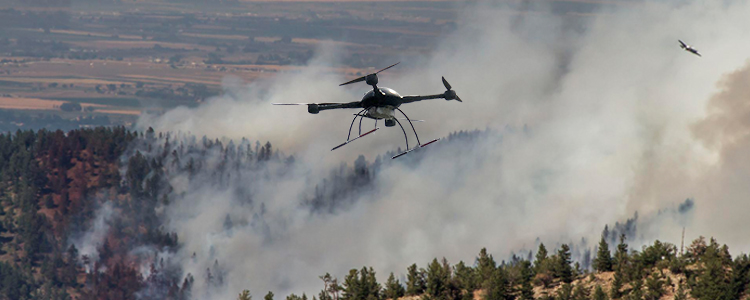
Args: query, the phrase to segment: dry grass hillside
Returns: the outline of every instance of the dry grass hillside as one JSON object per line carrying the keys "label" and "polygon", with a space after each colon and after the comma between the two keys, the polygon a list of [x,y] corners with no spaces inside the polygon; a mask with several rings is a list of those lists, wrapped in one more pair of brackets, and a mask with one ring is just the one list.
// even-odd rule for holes
{"label": "dry grass hillside", "polygon": [[[593,294],[596,286],[601,286],[609,299],[614,278],[614,272],[599,272],[586,275],[582,275],[571,283],[573,290],[580,286],[589,291],[589,300]],[[663,296],[659,299],[663,300],[674,299],[680,282],[686,282],[686,278],[684,274],[673,274],[669,269],[664,269],[660,271],[664,277],[665,283]],[[551,296],[554,299],[558,299],[558,294],[564,284],[556,282],[546,287],[542,286],[534,286],[534,299],[544,299]],[[486,299],[484,290],[480,290],[474,291],[473,300],[484,300]],[[423,296],[406,296],[398,298],[398,300],[420,300],[425,297]],[[622,290],[626,292],[633,288],[629,284],[624,284]],[[688,296],[688,299],[694,299],[689,296],[690,290],[685,283],[685,292]],[[515,286],[516,290],[520,290],[520,286]],[[747,295],[741,299],[750,299]],[[644,292],[649,288],[643,287]]]}
{"label": "dry grass hillside", "polygon": [[[598,272],[582,276],[571,283],[574,289],[579,286],[583,286],[592,296],[596,286],[601,286],[606,294],[610,296],[614,278],[614,272]],[[685,282],[686,278],[684,274],[674,274],[668,269],[659,270],[664,277],[666,283],[664,286],[664,295],[659,299],[673,299],[680,282]],[[549,287],[535,286],[534,291],[535,298],[542,298],[545,296],[556,296],[563,285],[557,282],[555,285],[550,285]],[[627,291],[632,289],[631,285],[627,283],[623,285],[622,291]],[[689,289],[686,288],[686,293],[689,293]],[[643,287],[645,292],[648,288]],[[480,300],[481,298],[474,298]]]}

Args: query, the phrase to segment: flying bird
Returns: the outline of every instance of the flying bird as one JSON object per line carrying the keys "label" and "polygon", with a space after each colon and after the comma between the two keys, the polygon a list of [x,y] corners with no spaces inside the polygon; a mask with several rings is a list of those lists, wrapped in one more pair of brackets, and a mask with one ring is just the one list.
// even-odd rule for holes
{"label": "flying bird", "polygon": [[686,51],[690,52],[700,57],[702,57],[698,50],[680,40],[678,40],[679,43],[681,48]]}

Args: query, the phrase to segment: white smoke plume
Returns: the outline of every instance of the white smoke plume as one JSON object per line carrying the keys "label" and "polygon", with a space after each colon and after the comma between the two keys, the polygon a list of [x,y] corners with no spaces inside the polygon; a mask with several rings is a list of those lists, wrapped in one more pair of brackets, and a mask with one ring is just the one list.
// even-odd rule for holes
{"label": "white smoke plume", "polygon": [[[480,4],[463,12],[459,27],[425,60],[395,73],[382,73],[380,83],[404,94],[423,94],[443,91],[439,78],[443,74],[465,102],[427,101],[403,107],[411,118],[428,120],[415,125],[423,141],[458,130],[491,129],[483,139],[425,149],[418,164],[395,162],[384,167],[375,177],[372,190],[359,194],[351,206],[332,214],[312,214],[300,203],[333,168],[364,153],[370,162],[379,154],[403,145],[400,129],[386,129],[334,152],[328,150],[342,141],[353,111],[327,111],[312,116],[302,107],[272,107],[270,102],[346,102],[358,99],[367,86],[337,87],[347,79],[325,67],[335,62],[337,49],[323,48],[316,59],[300,73],[281,75],[271,80],[247,85],[228,84],[227,93],[193,109],[179,108],[157,117],[142,117],[139,127],[238,140],[244,137],[273,143],[274,147],[295,155],[294,168],[271,164],[264,173],[250,172],[224,186],[191,185],[187,174],[173,174],[169,180],[180,200],[164,208],[165,225],[178,234],[184,246],[175,259],[198,279],[210,268],[214,279],[220,272],[222,284],[217,290],[197,279],[195,296],[213,299],[229,299],[247,287],[257,299],[270,290],[280,297],[292,292],[313,294],[323,288],[318,276],[328,272],[341,277],[351,268],[373,266],[382,280],[390,271],[401,275],[411,263],[425,264],[434,257],[471,262],[482,246],[501,258],[519,249],[532,249],[538,240],[549,244],[598,238],[603,226],[639,213],[640,218],[648,220],[635,247],[657,238],[677,244],[684,225],[689,236],[714,235],[736,253],[750,249],[744,224],[750,165],[745,154],[750,149],[748,107],[748,55],[750,48],[750,6],[747,1],[695,1],[638,2],[603,10],[583,21],[545,13],[514,14],[489,4]],[[664,209],[673,209],[690,197],[697,208],[687,217],[658,218]],[[677,38],[693,44],[705,55],[702,59],[678,49]],[[233,191],[252,190],[250,196]]]}
{"label": "white smoke plume", "polygon": [[[94,214],[95,216],[90,225],[79,237],[73,237],[71,240],[72,244],[77,248],[81,256],[87,256],[92,263],[99,260],[99,253],[98,249],[102,246],[109,232],[111,220],[115,217],[116,213],[113,206],[110,202],[105,202]],[[88,268],[90,266],[84,266]]]}

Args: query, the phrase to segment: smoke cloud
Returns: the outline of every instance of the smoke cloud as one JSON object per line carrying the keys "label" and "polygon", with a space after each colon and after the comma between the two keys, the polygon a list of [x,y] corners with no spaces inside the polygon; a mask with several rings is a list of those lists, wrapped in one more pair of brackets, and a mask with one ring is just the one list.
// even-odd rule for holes
{"label": "smoke cloud", "polygon": [[[688,237],[715,236],[736,252],[750,249],[744,222],[748,196],[750,133],[750,66],[746,62],[750,48],[750,5],[745,1],[695,1],[650,2],[604,8],[585,19],[548,13],[553,8],[537,7],[535,13],[515,14],[491,4],[478,4],[463,11],[459,26],[425,60],[380,76],[380,83],[404,94],[424,94],[444,91],[439,77],[444,75],[465,102],[426,101],[403,107],[411,118],[428,120],[415,125],[423,142],[460,130],[487,129],[487,133],[469,141],[446,142],[410,155],[385,165],[374,175],[371,188],[351,196],[348,207],[329,213],[313,213],[303,204],[323,179],[336,176],[339,166],[363,153],[368,160],[404,145],[399,129],[385,129],[332,153],[329,148],[342,142],[353,111],[327,111],[312,116],[302,107],[273,107],[270,102],[347,102],[359,99],[366,86],[337,87],[348,78],[330,71],[340,49],[325,47],[303,71],[246,85],[227,79],[226,93],[194,109],[178,108],[159,116],[143,116],[139,128],[153,127],[158,131],[180,132],[239,141],[243,137],[266,142],[295,156],[295,164],[272,163],[260,169],[239,169],[223,185],[201,184],[195,178],[212,179],[212,168],[201,174],[170,174],[169,181],[178,199],[162,209],[165,227],[178,233],[183,246],[173,259],[198,279],[208,268],[220,283],[215,289],[206,280],[196,280],[196,295],[215,299],[232,297],[247,287],[258,298],[270,290],[280,297],[292,292],[313,294],[323,288],[318,276],[328,272],[341,277],[351,268],[373,265],[381,280],[391,271],[401,275],[411,263],[425,264],[434,257],[471,262],[483,246],[500,258],[520,249],[533,249],[539,240],[549,245],[598,239],[603,226],[638,214],[638,233],[634,248],[658,238],[677,244],[684,226]],[[693,44],[705,55],[701,58],[678,49],[677,38]]]}
{"label": "smoke cloud", "polygon": [[110,226],[110,222],[116,215],[113,205],[109,202],[105,202],[94,214],[96,216],[88,228],[78,236],[71,239],[72,243],[79,251],[80,255],[89,257],[93,261],[97,261],[99,258],[99,253],[98,249],[102,246],[109,232]]}
{"label": "smoke cloud", "polygon": [[715,160],[699,180],[695,182],[696,188],[701,189],[697,193],[707,204],[700,224],[696,224],[696,230],[705,235],[713,235],[722,240],[731,241],[733,246],[746,250],[750,247],[750,243],[743,237],[747,234],[742,225],[742,212],[750,208],[750,204],[746,201],[750,196],[746,183],[750,172],[750,161],[747,154],[750,149],[750,101],[750,89],[747,84],[750,80],[750,60],[743,67],[723,77],[719,84],[720,92],[711,97],[707,105],[707,117],[691,126],[696,139],[714,154]]}

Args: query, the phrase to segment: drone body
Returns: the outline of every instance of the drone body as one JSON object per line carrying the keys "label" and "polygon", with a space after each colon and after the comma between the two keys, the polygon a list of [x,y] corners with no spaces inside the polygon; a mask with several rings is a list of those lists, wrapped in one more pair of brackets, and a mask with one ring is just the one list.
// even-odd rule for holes
{"label": "drone body", "polygon": [[[385,87],[377,87],[378,79],[377,74],[398,64],[397,63],[377,72],[363,76],[340,85],[341,86],[357,82],[365,81],[368,85],[372,86],[372,90],[366,93],[360,101],[345,103],[272,103],[275,105],[307,105],[309,114],[318,114],[321,110],[355,108],[362,109],[355,116],[350,126],[349,135],[346,142],[332,149],[333,150],[337,149],[355,140],[378,130],[377,125],[377,120],[384,120],[386,127],[391,127],[397,124],[401,127],[405,137],[407,150],[393,157],[395,158],[437,141],[438,138],[422,145],[410,118],[399,108],[402,104],[431,99],[435,99],[456,100],[462,102],[445,79],[441,78],[446,89],[445,93],[440,94],[417,96],[402,96],[392,89]],[[400,112],[410,124],[415,134],[417,141],[417,147],[409,148],[406,132],[396,116],[396,111]],[[376,120],[374,129],[363,134],[361,130],[361,123],[363,118],[368,118]],[[353,125],[357,118],[360,118],[359,136],[349,140]]]}

